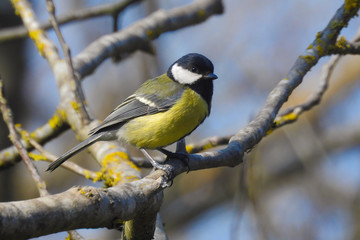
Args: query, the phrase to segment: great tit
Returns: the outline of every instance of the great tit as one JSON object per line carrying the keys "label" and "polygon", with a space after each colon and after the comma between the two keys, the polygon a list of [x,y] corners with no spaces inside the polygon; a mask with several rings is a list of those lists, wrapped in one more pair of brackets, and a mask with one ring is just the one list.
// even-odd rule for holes
{"label": "great tit", "polygon": [[171,158],[176,154],[162,148],[185,137],[195,130],[204,120],[210,113],[213,90],[213,81],[218,77],[213,73],[214,67],[211,61],[203,55],[195,53],[191,53],[182,57],[172,64],[166,73],[143,83],[139,89],[133,94],[127,98],[107,116],[101,124],[90,131],[88,138],[64,154],[55,161],[49,165],[47,171],[53,171],[65,161],[85,148],[97,141],[106,141],[117,140],[134,146],[140,149],[149,160],[155,168],[163,169],[161,164],[154,161],[146,151],[145,149],[155,149],[160,151]]}

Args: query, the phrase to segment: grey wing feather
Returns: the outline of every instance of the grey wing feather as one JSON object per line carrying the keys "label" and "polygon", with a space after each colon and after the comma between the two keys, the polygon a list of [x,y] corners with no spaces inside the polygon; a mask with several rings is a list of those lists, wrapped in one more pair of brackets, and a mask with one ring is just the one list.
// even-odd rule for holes
{"label": "grey wing feather", "polygon": [[[175,104],[177,100],[181,97],[183,91],[180,91],[175,94],[164,99],[160,99],[156,94],[149,95],[143,94],[132,95],[129,97],[121,104],[112,111],[104,120],[100,125],[90,131],[89,134],[92,135],[96,133],[105,128],[113,126],[117,124],[124,123],[130,120],[141,116],[154,114],[165,111]],[[147,104],[142,101],[138,100],[137,97],[147,100],[155,105],[155,106]]]}

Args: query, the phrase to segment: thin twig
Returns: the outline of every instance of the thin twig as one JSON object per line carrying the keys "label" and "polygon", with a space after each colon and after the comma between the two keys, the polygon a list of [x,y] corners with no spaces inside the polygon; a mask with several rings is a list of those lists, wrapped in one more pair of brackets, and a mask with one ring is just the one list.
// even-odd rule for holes
{"label": "thin twig", "polygon": [[[66,122],[65,115],[64,111],[58,110],[47,122],[30,133],[31,138],[40,144],[45,143],[55,138],[61,133],[69,128],[69,126]],[[20,161],[19,154],[15,146],[10,146],[0,151],[0,168],[6,168],[14,165]],[[23,139],[22,138],[21,142],[28,152],[34,149],[33,146]]]}
{"label": "thin twig", "polygon": [[[281,112],[277,116],[274,121],[274,125],[270,132],[275,129],[290,123],[296,121],[303,112],[308,111],[320,103],[324,94],[328,88],[329,82],[331,78],[334,69],[339,61],[343,56],[341,55],[336,55],[331,57],[328,63],[323,66],[323,73],[317,90],[310,96],[308,100],[301,104],[287,109]],[[360,28],[355,37],[351,42],[347,42],[343,37],[339,38],[336,44],[336,50],[329,48],[336,53],[349,54],[349,49],[352,50],[351,54],[360,54],[355,48],[359,48],[358,42],[360,41]],[[343,52],[341,52],[342,47],[343,46]]]}
{"label": "thin twig", "polygon": [[[91,18],[109,15],[112,16],[115,14],[118,14],[130,5],[142,1],[140,0],[119,0],[117,1],[97,6],[78,10],[72,12],[66,13],[58,18],[58,24],[61,25],[75,21],[82,20],[86,20]],[[19,38],[23,38],[28,36],[28,29],[23,26],[16,26],[18,27],[13,27],[5,29],[0,31],[0,43],[10,41]],[[49,21],[47,22],[40,23],[40,28],[46,30],[51,29],[52,25]]]}
{"label": "thin twig", "polygon": [[186,148],[187,152],[192,154],[201,152],[219,146],[228,144],[230,139],[233,135],[229,135],[227,136],[215,136],[203,139],[203,140],[199,142],[200,143],[186,145]]}
{"label": "thin twig", "polygon": [[9,138],[16,147],[17,148],[19,153],[28,169],[32,177],[36,184],[40,194],[40,196],[47,196],[48,194],[47,190],[46,189],[46,184],[42,179],[39,174],[36,168],[31,161],[29,157],[28,153],[25,148],[22,144],[18,135],[15,128],[13,121],[12,112],[8,106],[7,107],[7,102],[4,96],[3,82],[0,76],[0,106],[3,117],[4,120],[9,130],[10,134]]}
{"label": "thin twig", "polygon": [[308,111],[320,103],[323,96],[328,87],[329,82],[335,67],[342,56],[338,55],[331,57],[328,63],[323,66],[323,76],[321,79],[318,89],[311,95],[307,101],[301,104],[287,109],[283,111],[275,118],[273,127],[271,130],[278,128],[296,121],[303,112]]}
{"label": "thin twig", "polygon": [[[49,12],[50,16],[50,22],[52,25],[55,31],[57,37],[60,43],[64,56],[67,65],[69,69],[72,80],[75,82],[77,86],[76,90],[78,91],[80,99],[81,99],[80,103],[84,106],[81,107],[85,108],[84,103],[85,98],[84,95],[83,91],[80,85],[80,83],[78,79],[75,75],[74,69],[71,56],[71,51],[62,34],[59,28],[59,27],[55,14],[55,8],[54,4],[52,0],[46,0],[47,11]],[[83,111],[86,113],[87,115],[87,111]]]}
{"label": "thin twig", "polygon": [[[59,158],[47,150],[46,150],[34,139],[31,136],[28,132],[24,130],[19,127],[16,127],[16,129],[20,134],[24,136],[29,143],[38,151],[42,154],[38,156],[30,153],[30,155],[34,156],[34,159],[39,158],[42,160],[48,161],[49,162],[53,162]],[[63,162],[63,167],[77,174],[85,177],[89,179],[93,180],[97,179],[97,174],[94,172],[90,170],[85,169],[78,165],[72,162],[65,162],[64,164]]]}

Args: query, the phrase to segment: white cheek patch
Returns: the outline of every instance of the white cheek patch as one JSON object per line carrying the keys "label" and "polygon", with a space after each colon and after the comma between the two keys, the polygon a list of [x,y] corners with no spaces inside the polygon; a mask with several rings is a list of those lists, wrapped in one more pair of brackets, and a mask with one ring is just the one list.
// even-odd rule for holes
{"label": "white cheek patch", "polygon": [[201,78],[202,76],[202,75],[195,73],[183,68],[177,64],[174,64],[171,69],[171,72],[175,80],[181,84],[191,84],[195,82]]}

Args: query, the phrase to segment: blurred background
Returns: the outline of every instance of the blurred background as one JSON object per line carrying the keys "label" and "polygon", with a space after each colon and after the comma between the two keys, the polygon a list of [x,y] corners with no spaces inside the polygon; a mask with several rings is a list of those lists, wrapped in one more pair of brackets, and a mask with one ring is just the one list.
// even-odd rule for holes
{"label": "blurred background", "polygon": [[[170,239],[243,239],[360,239],[360,123],[360,58],[356,56],[345,56],[338,64],[322,103],[293,124],[281,128],[262,140],[245,158],[245,163],[234,168],[221,168],[191,172],[177,177],[172,187],[165,190],[165,200],[161,212]],[[217,75],[211,116],[187,139],[187,143],[195,143],[207,137],[234,134],[251,120],[263,105],[270,91],[287,73],[296,59],[314,39],[318,31],[322,30],[344,1],[338,0],[294,0],[290,1],[270,0],[224,0],[225,12],[201,24],[161,35],[153,44],[157,54],[152,56],[138,51],[119,63],[107,60],[82,82],[91,115],[102,120],[109,112],[135,90],[142,82],[165,72],[170,65],[181,56],[190,52],[202,53],[212,60]],[[37,52],[32,41],[27,38],[0,43],[0,72],[5,81],[6,95],[17,122],[30,132],[45,123],[54,113],[59,100],[54,79],[47,63]],[[74,57],[94,40],[112,31],[112,19],[108,16],[71,23],[60,27]],[[22,162],[0,173],[0,201],[13,201],[37,197],[37,190]],[[149,0],[128,7],[118,18],[120,29],[128,26],[159,8],[170,9],[192,2],[176,0]],[[61,192],[75,185],[90,185],[101,186],[62,169],[52,174],[44,173],[47,163],[36,162],[52,193]],[[330,58],[324,58],[306,76],[303,83],[294,92],[285,107],[299,104],[305,101],[318,86],[322,67]],[[46,149],[58,155],[77,143],[73,133],[68,131],[46,145]],[[54,0],[58,15],[91,6],[95,6],[109,1],[67,1]],[[0,1],[0,29],[22,24],[8,1]],[[116,239],[119,233],[107,229],[79,230],[84,237],[94,239]],[[72,160],[95,171],[100,168],[85,151]],[[48,17],[44,1],[31,1],[39,21],[46,21]],[[359,18],[354,18],[342,33],[348,40],[354,37],[360,24]],[[0,120],[0,149],[11,145],[7,139],[8,131]],[[36,239],[63,239],[68,234],[64,232]],[[50,29],[49,36],[58,44],[54,32]]]}

